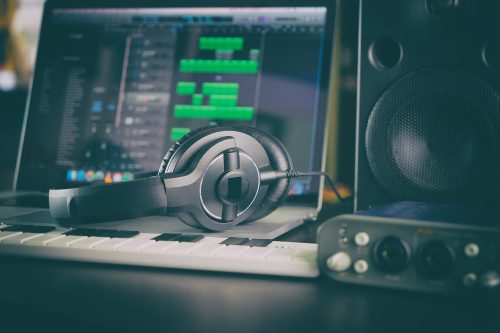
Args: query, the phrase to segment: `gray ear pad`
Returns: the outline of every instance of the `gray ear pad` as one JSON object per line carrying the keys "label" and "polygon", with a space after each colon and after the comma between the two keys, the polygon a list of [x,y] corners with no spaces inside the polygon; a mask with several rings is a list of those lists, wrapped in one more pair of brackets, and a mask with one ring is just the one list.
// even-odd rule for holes
{"label": "gray ear pad", "polygon": [[[263,131],[253,127],[218,127],[210,126],[197,129],[189,133],[183,137],[170,148],[163,159],[159,170],[159,174],[182,171],[180,170],[175,170],[177,162],[186,150],[192,145],[203,137],[216,132],[230,130],[242,132],[252,137],[259,143],[265,151],[273,169],[278,170],[284,170],[293,169],[292,162],[288,152],[282,143],[273,136]],[[255,211],[246,221],[254,221],[268,215],[282,204],[288,194],[291,182],[288,178],[276,181],[270,185],[266,194]],[[185,161],[186,156],[182,157]]]}
{"label": "gray ear pad", "polygon": [[[205,135],[214,131],[215,131],[215,127],[211,126],[203,127],[192,131],[185,135],[180,139],[172,145],[163,158],[158,172],[159,175],[169,172],[173,172],[175,168],[175,161],[172,165],[172,158],[178,151],[181,146],[189,146],[192,144],[185,145],[185,143],[189,141],[192,142]],[[194,138],[193,141],[189,139]]]}

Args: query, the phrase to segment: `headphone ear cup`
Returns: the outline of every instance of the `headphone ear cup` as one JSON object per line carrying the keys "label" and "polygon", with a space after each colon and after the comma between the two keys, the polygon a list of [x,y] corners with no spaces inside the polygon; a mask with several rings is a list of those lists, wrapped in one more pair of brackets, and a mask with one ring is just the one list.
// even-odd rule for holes
{"label": "headphone ear cup", "polygon": [[[290,156],[284,145],[276,138],[270,134],[256,128],[250,127],[238,127],[234,129],[247,134],[248,134],[260,143],[266,152],[270,161],[272,168],[276,170],[284,170],[293,169],[293,164]],[[270,214],[284,202],[290,189],[291,182],[291,178],[283,178],[269,185],[268,191],[256,210],[246,221],[249,222],[260,219]]]}
{"label": "headphone ear cup", "polygon": [[[172,158],[179,148],[182,146],[192,138],[197,136],[199,133],[211,130],[215,128],[212,126],[208,127],[203,127],[192,131],[186,134],[180,139],[172,145],[163,158],[159,169],[157,174],[161,175],[167,172],[167,169]],[[168,169],[172,170],[175,168],[170,168]]]}
{"label": "headphone ear cup", "polygon": [[[204,137],[211,137],[219,132],[239,132],[247,135],[253,138],[261,147],[266,156],[264,157],[274,170],[284,170],[293,169],[291,159],[288,152],[282,143],[272,135],[253,127],[223,127],[210,126],[197,129],[187,134],[174,144],[165,155],[159,169],[159,174],[182,171],[185,166],[185,161],[192,158],[197,150],[192,148]],[[255,203],[257,205],[250,216],[244,220],[250,222],[260,219],[268,215],[280,206],[286,198],[290,188],[291,180],[287,178],[276,181],[268,186],[267,191],[262,199]],[[197,223],[189,223],[190,219],[190,214],[178,214],[178,217],[191,226]],[[186,156],[186,154],[193,155],[193,156]],[[180,163],[180,158],[184,161]],[[248,152],[253,151],[250,148]]]}

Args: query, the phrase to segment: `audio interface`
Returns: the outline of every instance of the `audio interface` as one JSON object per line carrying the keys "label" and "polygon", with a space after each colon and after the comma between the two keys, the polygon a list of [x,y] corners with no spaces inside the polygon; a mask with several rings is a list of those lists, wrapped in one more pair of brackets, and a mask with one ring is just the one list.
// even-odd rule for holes
{"label": "audio interface", "polygon": [[325,222],[318,230],[318,262],[320,270],[335,281],[358,284],[422,291],[446,293],[457,293],[461,292],[500,296],[500,227],[486,226],[470,224],[428,221],[383,216],[357,215],[351,214],[336,217]]}

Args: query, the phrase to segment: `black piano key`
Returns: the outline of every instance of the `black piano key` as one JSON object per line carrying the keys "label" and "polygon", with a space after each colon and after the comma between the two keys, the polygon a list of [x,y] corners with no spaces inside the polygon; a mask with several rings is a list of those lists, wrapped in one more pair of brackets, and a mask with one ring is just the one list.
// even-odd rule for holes
{"label": "black piano key", "polygon": [[243,245],[253,247],[265,247],[272,243],[272,240],[266,239],[252,239],[247,242],[241,245]]}
{"label": "black piano key", "polygon": [[83,228],[74,229],[69,231],[64,234],[70,236],[79,236],[98,237],[121,238],[130,238],[139,234],[138,231],[114,230],[110,229],[97,229]]}
{"label": "black piano key", "polygon": [[195,243],[203,239],[205,237],[201,235],[181,235],[173,239],[174,241],[183,242],[188,242]]}
{"label": "black piano key", "polygon": [[141,233],[138,231],[120,230],[116,230],[116,231],[111,238],[131,238]]}
{"label": "black piano key", "polygon": [[34,233],[38,233],[42,234],[50,232],[56,229],[54,226],[44,226],[34,225],[29,227],[25,232]]}
{"label": "black piano key", "polygon": [[175,234],[165,233],[153,238],[153,240],[160,241],[170,241],[180,236],[183,236],[180,234]]}
{"label": "black piano key", "polygon": [[[92,236],[99,237],[103,237],[112,238],[116,236],[119,232],[118,230],[108,229],[95,229],[95,231]],[[122,238],[127,238],[125,237],[121,237]],[[120,237],[116,237],[116,238],[120,238]]]}
{"label": "black piano key", "polygon": [[220,244],[229,245],[242,245],[250,240],[248,238],[230,237],[228,238],[220,243]]}
{"label": "black piano key", "polygon": [[20,232],[27,233],[47,233],[56,229],[54,226],[50,226],[30,225],[13,225],[0,229],[0,231]]}
{"label": "black piano key", "polygon": [[11,226],[0,229],[1,232],[28,232],[25,230],[29,230],[32,225],[11,225]]}
{"label": "black piano key", "polygon": [[76,229],[75,229],[65,232],[65,235],[70,236],[93,236],[96,230],[97,229],[82,228],[78,228]]}

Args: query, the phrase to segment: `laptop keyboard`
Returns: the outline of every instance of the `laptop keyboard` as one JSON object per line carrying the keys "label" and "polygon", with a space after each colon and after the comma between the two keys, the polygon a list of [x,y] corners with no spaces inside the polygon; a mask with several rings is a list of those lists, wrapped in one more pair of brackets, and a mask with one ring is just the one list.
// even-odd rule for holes
{"label": "laptop keyboard", "polygon": [[215,271],[303,277],[317,277],[319,273],[316,263],[317,244],[274,241],[265,239],[253,239],[233,237],[225,238],[198,235],[142,233],[135,231],[81,228],[64,231],[51,226],[19,225],[0,224],[0,254],[21,255],[53,259],[94,262],[157,267]]}

